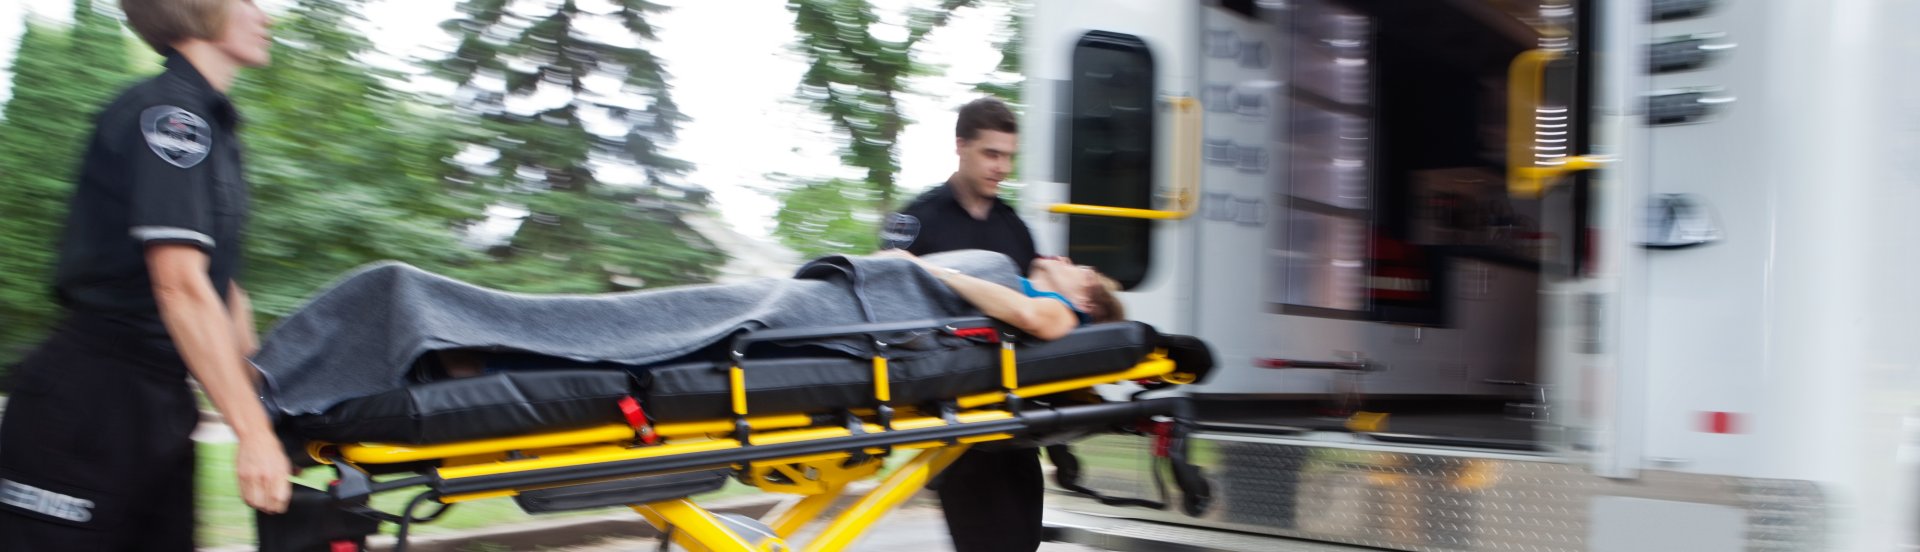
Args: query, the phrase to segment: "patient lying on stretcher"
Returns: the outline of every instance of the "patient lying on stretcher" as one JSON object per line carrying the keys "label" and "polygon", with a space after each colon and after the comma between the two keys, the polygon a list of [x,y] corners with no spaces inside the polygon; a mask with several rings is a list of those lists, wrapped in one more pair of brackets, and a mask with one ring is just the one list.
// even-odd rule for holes
{"label": "patient lying on stretcher", "polygon": [[[1041,257],[1031,261],[1027,277],[1019,279],[1017,289],[932,263],[903,250],[885,250],[872,257],[907,259],[945,285],[982,314],[1008,324],[1037,339],[1052,340],[1065,335],[1082,324],[1124,320],[1124,307],[1113,293],[1119,289],[1118,283],[1088,266],[1074,264],[1066,257]],[[432,374],[428,379],[470,377],[487,373],[525,369],[590,368],[624,368],[628,366],[603,362],[574,362],[534,354],[490,352],[473,348],[444,349],[423,360],[423,369]]]}

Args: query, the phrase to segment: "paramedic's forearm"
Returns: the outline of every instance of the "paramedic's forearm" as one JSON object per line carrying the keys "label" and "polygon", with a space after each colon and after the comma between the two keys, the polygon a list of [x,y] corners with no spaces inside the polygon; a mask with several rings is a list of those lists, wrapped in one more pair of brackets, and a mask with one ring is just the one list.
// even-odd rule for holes
{"label": "paramedic's forearm", "polygon": [[[188,275],[174,275],[156,278],[154,291],[165,327],[195,379],[200,382],[209,397],[239,438],[273,436],[240,350],[230,313],[224,308],[204,272]],[[157,270],[192,270],[192,267],[183,267]]]}
{"label": "paramedic's forearm", "polygon": [[[258,338],[251,309],[250,297],[246,290],[237,283],[230,283],[227,302],[229,314],[234,326],[237,343],[242,356],[250,358],[258,349]],[[258,385],[258,376],[249,379]]]}
{"label": "paramedic's forearm", "polygon": [[206,273],[209,260],[204,252],[192,246],[168,244],[149,246],[146,256],[162,321],[193,376],[200,382],[217,409],[221,412],[238,439],[233,466],[244,503],[264,513],[283,513],[290,497],[290,462],[268,423],[263,406],[256,395],[246,362],[240,352],[231,312],[221,305],[220,299]]}

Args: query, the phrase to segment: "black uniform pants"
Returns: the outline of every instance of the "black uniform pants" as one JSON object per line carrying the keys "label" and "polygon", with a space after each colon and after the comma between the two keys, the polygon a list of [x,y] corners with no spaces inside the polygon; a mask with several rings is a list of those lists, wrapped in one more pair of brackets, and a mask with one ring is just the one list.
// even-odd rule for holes
{"label": "black uniform pants", "polygon": [[956,552],[1030,552],[1037,549],[1042,539],[1044,499],[1044,481],[1037,449],[968,450],[940,474],[937,491]]}
{"label": "black uniform pants", "polygon": [[55,335],[12,371],[13,390],[0,417],[0,551],[192,551],[194,527],[194,445],[189,436],[197,423],[198,410],[186,381],[186,369],[176,353],[137,345],[143,341],[108,322],[77,316],[65,322]]}

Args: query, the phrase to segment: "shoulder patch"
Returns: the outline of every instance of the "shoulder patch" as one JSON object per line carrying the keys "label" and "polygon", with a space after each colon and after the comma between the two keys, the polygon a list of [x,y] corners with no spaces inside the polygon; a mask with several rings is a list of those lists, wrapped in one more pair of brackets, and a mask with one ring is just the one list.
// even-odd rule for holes
{"label": "shoulder patch", "polygon": [[921,223],[917,217],[902,213],[893,213],[882,223],[879,235],[881,249],[905,249],[913,244],[921,230]]}
{"label": "shoulder patch", "polygon": [[141,129],[146,143],[153,152],[168,163],[181,168],[190,168],[205,160],[211,148],[212,140],[210,127],[202,118],[181,108],[169,105],[161,105],[145,109],[140,116]]}

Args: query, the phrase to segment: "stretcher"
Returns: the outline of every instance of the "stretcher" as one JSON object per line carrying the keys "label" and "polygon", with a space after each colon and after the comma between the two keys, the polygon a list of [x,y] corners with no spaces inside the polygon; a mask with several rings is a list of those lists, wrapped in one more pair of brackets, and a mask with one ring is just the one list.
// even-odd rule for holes
{"label": "stretcher", "polygon": [[[1032,341],[987,318],[745,333],[729,341],[720,360],[683,362],[634,370],[525,370],[427,383],[342,403],[321,414],[281,421],[282,440],[300,448],[300,460],[330,466],[339,477],[324,491],[297,491],[294,514],[260,517],[261,550],[352,550],[383,521],[399,524],[398,550],[404,550],[410,525],[433,520],[454,504],[482,499],[511,498],[530,514],[626,505],[687,550],[732,551],[790,550],[786,540],[829,510],[853,481],[883,479],[832,519],[803,550],[842,550],[971,447],[1035,447],[1102,430],[1156,435],[1157,450],[1180,491],[1180,507],[1190,515],[1202,514],[1211,496],[1204,477],[1185,458],[1185,436],[1191,417],[1183,397],[1146,398],[1151,391],[1200,380],[1212,367],[1210,351],[1195,338],[1160,334],[1137,321],[1090,325],[1056,341]],[[761,521],[707,511],[687,497],[723,487],[727,479],[798,497]],[[857,335],[873,345],[864,359],[808,347],[805,343]],[[1142,388],[1123,401],[1103,402],[1091,387],[1133,381]],[[412,492],[412,500],[398,513],[369,508],[370,495]],[[1062,488],[1093,494],[1076,483],[1077,466],[1055,462]],[[1099,497],[1112,503],[1167,507],[1164,484],[1161,501]],[[913,457],[883,474],[887,456],[909,453]]]}

